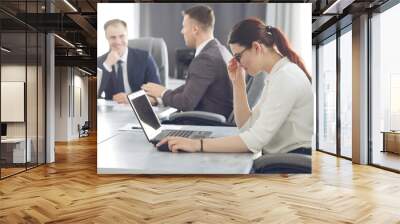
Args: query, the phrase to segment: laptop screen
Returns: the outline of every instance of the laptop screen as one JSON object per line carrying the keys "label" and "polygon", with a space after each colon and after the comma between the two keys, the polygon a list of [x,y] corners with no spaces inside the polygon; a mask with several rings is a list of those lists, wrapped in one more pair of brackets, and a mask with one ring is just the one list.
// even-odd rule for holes
{"label": "laptop screen", "polygon": [[150,104],[150,103],[145,94],[144,91],[140,91],[131,94],[128,96],[130,103],[131,104],[144,131],[149,140],[154,138],[156,136],[161,132],[161,126],[159,121]]}

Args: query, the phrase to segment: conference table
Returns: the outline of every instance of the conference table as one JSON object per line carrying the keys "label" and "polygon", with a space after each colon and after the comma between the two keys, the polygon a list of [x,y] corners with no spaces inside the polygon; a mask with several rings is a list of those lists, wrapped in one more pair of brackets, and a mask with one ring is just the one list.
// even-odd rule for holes
{"label": "conference table", "polygon": [[[120,105],[109,101],[99,100],[97,108],[98,123],[97,142],[97,173],[100,174],[246,174],[250,172],[253,162],[253,153],[181,153],[163,152],[159,151],[148,141],[141,128],[130,106],[128,105]],[[212,137],[218,137],[238,134],[237,127],[228,127],[176,125],[163,125],[163,128],[170,129],[209,131],[213,132]],[[155,107],[154,109],[159,118],[163,119],[176,110],[172,108],[159,108]]]}

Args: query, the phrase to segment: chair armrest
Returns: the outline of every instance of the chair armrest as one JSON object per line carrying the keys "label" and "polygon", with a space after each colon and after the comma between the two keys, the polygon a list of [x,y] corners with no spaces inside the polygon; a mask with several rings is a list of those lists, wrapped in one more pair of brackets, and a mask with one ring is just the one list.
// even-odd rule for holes
{"label": "chair armrest", "polygon": [[186,111],[188,112],[183,112],[175,113],[171,114],[167,120],[162,123],[167,124],[183,124],[190,125],[221,126],[226,126],[226,118],[222,115],[215,113],[208,112],[202,111]]}
{"label": "chair armrest", "polygon": [[270,154],[264,155],[255,160],[253,166],[253,170],[257,173],[311,173],[312,167],[311,156],[302,154],[294,153],[281,153],[277,154]]}

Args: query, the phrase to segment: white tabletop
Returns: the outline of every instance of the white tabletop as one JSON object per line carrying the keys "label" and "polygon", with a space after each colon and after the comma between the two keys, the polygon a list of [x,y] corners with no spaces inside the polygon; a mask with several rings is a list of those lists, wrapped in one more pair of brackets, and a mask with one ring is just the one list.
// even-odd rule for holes
{"label": "white tabletop", "polygon": [[[98,174],[246,174],[250,172],[253,161],[251,153],[182,153],[160,152],[150,143],[147,140],[141,129],[126,131],[114,136],[109,139],[98,144],[97,165],[97,170]],[[184,126],[184,129],[197,130],[210,130],[214,132],[212,137],[232,135],[237,133],[237,128],[231,127]],[[168,129],[176,129],[177,126],[164,125]]]}
{"label": "white tabletop", "polygon": [[[249,153],[181,153],[159,152],[146,138],[141,128],[128,131],[120,131],[119,129],[129,123],[137,124],[136,118],[129,105],[117,105],[108,102],[106,103],[101,102],[98,106],[97,117],[98,118],[97,147],[97,170],[98,174],[244,174],[249,173],[253,162],[253,154]],[[231,127],[184,126],[184,129],[213,131],[213,137],[233,135],[238,133],[237,128]],[[182,128],[182,126],[173,126],[163,125],[167,128]]]}
{"label": "white tabletop", "polygon": [[97,111],[97,142],[99,143],[117,134],[118,133],[118,129],[128,123],[138,123],[136,118],[132,110],[129,105],[100,105],[98,100]]}

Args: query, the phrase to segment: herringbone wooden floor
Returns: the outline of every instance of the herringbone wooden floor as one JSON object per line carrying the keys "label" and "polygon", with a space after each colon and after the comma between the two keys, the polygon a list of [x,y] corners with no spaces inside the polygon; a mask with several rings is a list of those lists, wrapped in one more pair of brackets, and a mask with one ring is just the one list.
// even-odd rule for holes
{"label": "herringbone wooden floor", "polygon": [[212,223],[383,223],[400,223],[400,175],[368,166],[352,165],[350,161],[336,158],[332,156],[317,152],[313,154],[313,175],[304,175],[232,176],[137,176],[131,175],[97,176],[96,171],[96,137],[91,137],[67,144],[56,144],[56,163],[40,167],[7,179],[0,181],[0,223]]}

